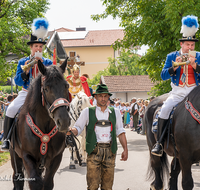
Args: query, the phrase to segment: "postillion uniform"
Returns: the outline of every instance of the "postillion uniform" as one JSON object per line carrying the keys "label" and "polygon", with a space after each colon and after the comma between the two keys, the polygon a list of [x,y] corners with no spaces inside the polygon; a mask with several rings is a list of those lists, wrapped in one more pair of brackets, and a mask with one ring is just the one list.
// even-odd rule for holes
{"label": "postillion uniform", "polygon": [[[16,75],[14,78],[15,82],[16,85],[21,86],[22,86],[22,90],[21,90],[16,98],[12,101],[7,110],[6,115],[7,116],[13,119],[19,109],[24,103],[28,92],[28,88],[31,82],[38,74],[38,67],[36,63],[33,68],[31,68],[28,75],[22,70],[21,66],[24,65],[27,60],[30,60],[31,55],[30,57],[23,58],[19,60],[17,68]],[[46,66],[52,65],[52,61],[49,59],[43,58],[42,56],[43,64]]]}
{"label": "postillion uniform", "polygon": [[[28,57],[20,59],[18,63],[16,75],[14,78],[16,85],[21,86],[22,86],[22,90],[20,91],[18,95],[12,102],[9,106],[6,112],[6,116],[4,122],[4,141],[1,148],[3,150],[8,150],[9,148],[9,139],[7,139],[7,136],[14,120],[14,118],[17,113],[19,109],[24,103],[28,92],[28,88],[33,78],[34,79],[38,74],[38,68],[36,63],[33,68],[31,68],[28,74],[22,70],[21,66],[25,65],[26,61],[31,59],[31,56]],[[46,44],[45,38],[48,31],[48,25],[49,25],[47,20],[43,18],[36,18],[38,19],[34,19],[32,26],[32,32],[31,37],[29,42],[27,42],[27,46],[35,43]],[[52,60],[48,59],[42,57],[43,63],[46,66],[52,65]]]}
{"label": "postillion uniform", "polygon": [[[172,90],[169,96],[166,100],[163,105],[158,119],[158,123],[157,142],[151,152],[154,155],[158,156],[162,156],[163,149],[164,143],[164,139],[160,139],[162,131],[163,132],[171,111],[172,111],[173,107],[183,100],[194,88],[200,84],[200,53],[196,51],[196,70],[190,64],[181,66],[180,65],[176,71],[174,71],[172,61],[176,62],[175,61],[177,56],[182,56],[182,62],[186,62],[189,58],[189,54],[183,54],[182,49],[180,51],[176,51],[171,53],[167,55],[166,61],[161,73],[161,79],[166,80],[171,79],[171,84]],[[181,33],[183,33],[182,39],[179,39],[180,42],[191,41],[197,42],[199,40],[195,38],[195,34],[198,29],[197,17],[193,16],[187,16],[182,18],[182,26]]]}
{"label": "postillion uniform", "polygon": [[[187,65],[181,66],[177,69],[175,73],[172,71],[170,74],[170,70],[172,67],[172,61],[174,61],[175,63],[176,57],[181,55],[181,50],[179,51],[173,52],[167,55],[167,58],[163,70],[162,68],[161,77],[164,81],[171,78],[171,83],[172,91],[171,91],[169,96],[163,105],[159,117],[164,119],[168,119],[173,107],[183,100],[194,88],[200,84],[200,77],[199,70],[194,70],[192,66],[191,65]],[[196,61],[200,68],[200,53],[196,51]],[[182,81],[181,78],[183,74],[183,72],[186,76],[185,81]]]}

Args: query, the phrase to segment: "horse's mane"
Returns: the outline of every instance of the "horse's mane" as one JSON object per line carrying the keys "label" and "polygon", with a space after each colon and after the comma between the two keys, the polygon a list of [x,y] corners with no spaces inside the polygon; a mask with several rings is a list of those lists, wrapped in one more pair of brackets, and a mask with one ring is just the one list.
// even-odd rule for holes
{"label": "horse's mane", "polygon": [[[41,73],[34,79],[29,87],[28,92],[24,105],[22,109],[22,112],[26,113],[31,111],[35,112],[41,105],[42,107],[42,102],[41,85],[41,79],[42,75]],[[60,83],[60,81],[65,80],[63,76],[59,67],[53,66],[48,66],[50,67],[46,67],[47,71],[45,77],[45,84],[49,86],[52,86],[52,83]]]}

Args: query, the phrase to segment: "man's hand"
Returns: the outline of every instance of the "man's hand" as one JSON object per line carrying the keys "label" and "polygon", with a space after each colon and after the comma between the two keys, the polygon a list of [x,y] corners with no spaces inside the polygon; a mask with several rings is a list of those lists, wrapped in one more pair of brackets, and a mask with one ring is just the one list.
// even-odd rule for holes
{"label": "man's hand", "polygon": [[[26,75],[29,73],[30,69],[31,68],[28,69],[25,71]],[[27,60],[25,63],[26,66],[28,64],[30,60]]]}
{"label": "man's hand", "polygon": [[34,58],[38,61],[39,59],[42,63],[43,61],[43,59],[39,57]]}
{"label": "man's hand", "polygon": [[66,134],[67,135],[71,135],[71,132],[72,128],[70,127],[69,126],[68,131]]}
{"label": "man's hand", "polygon": [[[182,59],[179,55],[177,58],[176,56],[176,61],[174,62],[182,62]],[[180,66],[178,66],[173,68],[175,72],[179,67]]]}
{"label": "man's hand", "polygon": [[182,62],[182,58],[179,56],[176,57],[176,62]]}
{"label": "man's hand", "polygon": [[121,133],[118,137],[121,145],[122,145],[123,149],[124,149],[121,155],[121,159],[119,160],[123,161],[126,161],[128,158],[128,153],[127,142],[126,138],[125,133]]}
{"label": "man's hand", "polygon": [[190,64],[196,71],[196,66],[195,59],[197,59],[193,56],[191,54],[189,58]]}
{"label": "man's hand", "polygon": [[128,150],[127,149],[123,151],[121,155],[121,159],[119,160],[123,161],[126,161],[128,158]]}
{"label": "man's hand", "polygon": [[70,133],[71,130],[76,137],[78,134],[78,132],[76,128],[69,127],[69,129],[67,133],[65,134],[67,135],[71,135],[71,131]]}

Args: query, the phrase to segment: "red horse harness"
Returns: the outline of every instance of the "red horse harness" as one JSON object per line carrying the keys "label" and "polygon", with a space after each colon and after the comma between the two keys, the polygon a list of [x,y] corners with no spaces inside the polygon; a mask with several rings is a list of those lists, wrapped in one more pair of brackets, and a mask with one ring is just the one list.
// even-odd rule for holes
{"label": "red horse harness", "polygon": [[[54,127],[48,134],[44,134],[39,128],[38,126],[34,124],[33,120],[29,113],[26,116],[26,121],[28,125],[34,134],[40,138],[41,142],[40,149],[40,153],[43,155],[45,155],[47,151],[48,147],[48,143],[53,136],[58,132],[57,126]],[[51,117],[51,115],[55,109],[61,106],[68,106],[70,105],[68,101],[66,99],[62,98],[56,99],[51,106],[48,102],[47,102],[43,87],[43,82],[44,82],[46,78],[44,75],[41,79],[41,85],[42,101],[43,107],[44,105],[44,100],[48,104],[48,111],[50,115]]]}
{"label": "red horse harness", "polygon": [[200,113],[195,109],[190,101],[186,100],[185,103],[185,107],[190,113],[193,118],[200,124]]}
{"label": "red horse harness", "polygon": [[48,144],[47,144],[50,140],[58,131],[57,126],[54,127],[48,134],[44,134],[38,127],[38,126],[34,124],[33,120],[29,113],[26,116],[26,121],[28,125],[34,134],[40,138],[41,142],[40,149],[40,153],[43,155],[45,155],[47,151],[48,147]]}

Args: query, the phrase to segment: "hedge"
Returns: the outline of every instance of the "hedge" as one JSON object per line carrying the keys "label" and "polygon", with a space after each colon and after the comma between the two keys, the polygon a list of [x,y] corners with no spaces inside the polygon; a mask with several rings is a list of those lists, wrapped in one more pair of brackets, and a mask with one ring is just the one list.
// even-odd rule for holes
{"label": "hedge", "polygon": [[[11,94],[11,86],[0,86],[0,92],[1,90],[4,94],[5,93]],[[16,86],[13,86],[13,92],[16,93],[17,93],[16,88]],[[18,86],[18,92],[23,88],[20,86]]]}

